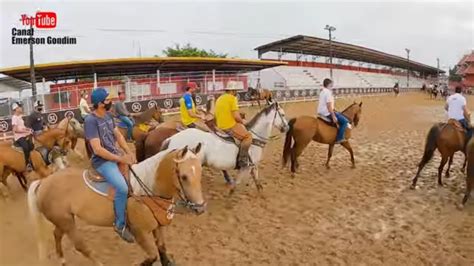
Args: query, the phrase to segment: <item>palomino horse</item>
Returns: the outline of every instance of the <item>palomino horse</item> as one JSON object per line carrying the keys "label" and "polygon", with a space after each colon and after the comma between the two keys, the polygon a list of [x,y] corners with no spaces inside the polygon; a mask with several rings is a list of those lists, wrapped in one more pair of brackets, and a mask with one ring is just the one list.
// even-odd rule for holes
{"label": "palomino horse", "polygon": [[[202,167],[198,158],[201,144],[192,151],[185,147],[180,150],[162,152],[143,162],[132,166],[131,171],[135,177],[131,181],[133,196],[128,199],[127,214],[130,228],[138,245],[146,252],[147,257],[140,265],[152,265],[157,259],[156,247],[158,251],[162,265],[168,265],[173,264],[166,252],[165,242],[163,236],[163,226],[168,224],[172,221],[176,201],[180,199],[197,214],[203,213],[206,207],[201,188],[201,179]],[[67,235],[77,250],[97,265],[102,265],[85,243],[76,226],[76,217],[92,225],[112,227],[114,219],[113,201],[107,196],[101,195],[95,192],[86,184],[83,169],[70,168],[66,171],[58,171],[46,179],[38,180],[32,183],[28,191],[28,203],[31,215],[37,228],[39,255],[40,259],[45,259],[43,217],[55,225],[54,234],[57,254],[64,266],[66,262],[61,244],[64,233]],[[156,246],[148,238],[149,232],[153,232]]]}
{"label": "palomino horse", "polygon": [[[36,137],[36,142],[40,146],[30,152],[30,157],[34,171],[42,178],[46,177],[52,173],[52,169],[48,167],[44,157],[47,157],[48,153],[52,152],[52,158],[54,162],[56,162],[55,157],[59,157],[69,148],[70,142],[67,136],[67,131],[59,129],[51,129]],[[26,164],[23,153],[18,150],[22,148],[12,148],[12,142],[7,141],[0,144],[0,174],[1,182],[7,187],[7,178],[12,173],[17,176],[21,186],[26,190],[27,181],[23,173],[26,171]],[[60,146],[59,151],[55,150],[55,146]]]}
{"label": "palomino horse", "polygon": [[467,165],[466,188],[465,193],[460,206],[458,207],[462,208],[464,207],[467,201],[470,197],[471,192],[474,187],[474,140],[472,137],[471,139],[468,143],[466,148],[467,164]]}
{"label": "palomino horse", "polygon": [[75,149],[78,139],[80,138],[84,139],[84,131],[83,127],[79,121],[75,118],[68,118],[66,117],[59,122],[56,128],[67,130],[68,130],[68,134],[69,138],[71,141],[71,150],[75,153],[82,159],[84,156],[77,152]]}
{"label": "palomino horse", "polygon": [[[438,185],[443,186],[442,177],[442,171],[449,158],[448,167],[446,171],[446,177],[448,178],[450,174],[450,168],[453,161],[454,152],[461,151],[465,153],[464,147],[467,141],[466,138],[466,134],[461,124],[455,120],[451,119],[446,123],[438,123],[432,126],[427,136],[423,157],[418,165],[418,170],[412,182],[411,188],[415,189],[418,178],[423,168],[432,158],[436,149],[441,153],[442,159],[438,169]],[[464,162],[463,169],[465,169],[466,163],[466,159]]]}
{"label": "palomino horse", "polygon": [[[300,116],[290,120],[289,123],[290,128],[286,135],[286,137],[283,152],[283,166],[287,166],[288,159],[291,159],[291,171],[294,175],[298,167],[298,163],[297,159],[311,140],[321,143],[329,145],[328,156],[325,166],[329,169],[330,168],[329,163],[334,149],[337,131],[337,127],[333,124],[312,116]],[[360,119],[362,108],[362,102],[358,104],[354,102],[354,103],[345,109],[342,113],[354,127],[358,125]],[[355,162],[352,148],[349,142],[347,141],[340,144],[349,151],[353,168],[355,166]],[[351,134],[351,130],[349,127],[345,133],[345,139],[350,140]],[[294,143],[292,146],[292,139]]]}
{"label": "palomino horse", "polygon": [[[203,143],[203,155],[201,159],[204,164],[215,169],[223,170],[224,176],[232,192],[235,190],[235,182],[228,176],[226,170],[231,170],[236,169],[236,161],[239,151],[239,147],[234,143],[233,139],[225,139],[212,132],[207,132],[200,130],[191,128],[182,131],[165,140],[162,149],[178,149],[187,146],[193,146],[201,142]],[[277,102],[263,109],[257,114],[247,123],[246,127],[253,137],[253,142],[249,150],[250,159],[254,166],[245,168],[240,170],[242,174],[249,171],[259,191],[263,188],[258,180],[258,164],[262,157],[264,147],[271,138],[271,132],[273,127],[277,128],[280,132],[285,133],[288,129],[288,123],[285,117],[284,111]]]}
{"label": "palomino horse", "polygon": [[249,86],[248,91],[253,107],[253,102],[255,101],[257,102],[259,107],[261,106],[260,103],[261,100],[265,100],[267,106],[273,102],[272,96],[273,98],[273,96],[270,90],[266,89],[255,89]]}
{"label": "palomino horse", "polygon": [[[162,112],[160,107],[154,105],[153,107],[148,109],[140,114],[134,115],[135,122],[132,133],[132,138],[135,140],[139,139],[150,130],[153,128],[148,124],[153,120],[159,123],[163,122]],[[118,128],[123,136],[128,140],[127,133],[127,128],[120,126]]]}

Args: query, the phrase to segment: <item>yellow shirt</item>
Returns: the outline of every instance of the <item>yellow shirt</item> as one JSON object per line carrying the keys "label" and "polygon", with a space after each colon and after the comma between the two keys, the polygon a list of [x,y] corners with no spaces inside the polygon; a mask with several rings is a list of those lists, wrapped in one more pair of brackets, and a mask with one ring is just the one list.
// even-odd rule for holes
{"label": "yellow shirt", "polygon": [[237,97],[231,94],[225,93],[218,98],[215,104],[215,115],[217,127],[223,130],[229,129],[235,126],[236,122],[232,114],[233,111],[237,111],[239,110]]}
{"label": "yellow shirt", "polygon": [[180,108],[181,122],[186,126],[187,126],[195,122],[197,119],[190,116],[188,112],[188,108],[194,112],[196,114],[196,110],[194,102],[190,94],[186,93],[183,97],[180,98]]}

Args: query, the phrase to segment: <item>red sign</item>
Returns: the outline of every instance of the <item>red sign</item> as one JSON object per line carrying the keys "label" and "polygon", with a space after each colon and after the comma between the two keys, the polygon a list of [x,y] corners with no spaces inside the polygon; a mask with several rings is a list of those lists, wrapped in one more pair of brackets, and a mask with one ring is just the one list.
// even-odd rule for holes
{"label": "red sign", "polygon": [[30,26],[31,25],[37,27],[35,28],[50,29],[55,28],[57,25],[57,16],[55,12],[37,12],[35,17],[29,16],[25,14],[21,15],[20,22],[21,20],[22,25],[26,26]]}

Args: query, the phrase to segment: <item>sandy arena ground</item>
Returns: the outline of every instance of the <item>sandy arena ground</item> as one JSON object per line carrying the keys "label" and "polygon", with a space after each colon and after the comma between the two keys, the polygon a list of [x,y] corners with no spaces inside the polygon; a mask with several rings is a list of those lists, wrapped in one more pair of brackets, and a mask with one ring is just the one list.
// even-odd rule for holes
{"label": "sandy arena ground", "polygon": [[[330,171],[323,166],[327,152],[327,146],[312,142],[300,158],[301,167],[296,177],[292,178],[288,169],[281,169],[281,156],[283,136],[269,144],[265,151],[265,157],[260,166],[264,187],[262,195],[258,194],[253,184],[242,184],[236,194],[231,197],[227,197],[223,179],[217,171],[205,169],[204,186],[209,205],[208,212],[198,217],[191,215],[178,215],[166,233],[168,249],[179,265],[474,265],[474,198],[462,212],[456,208],[464,188],[464,175],[460,172],[463,156],[457,153],[452,170],[452,179],[445,181],[447,188],[439,188],[435,179],[440,159],[438,155],[424,170],[419,180],[420,189],[413,191],[408,188],[422,154],[425,136],[431,124],[445,119],[442,101],[429,100],[426,95],[411,93],[396,98],[391,95],[337,100],[339,110],[355,100],[363,100],[363,114],[359,127],[354,130],[352,143],[358,168],[351,169],[348,153],[341,147],[335,147]],[[35,240],[27,214],[25,195],[14,178],[10,178],[11,199],[0,201],[0,265],[38,265]],[[80,227],[89,245],[95,249],[99,258],[107,265],[135,265],[144,259],[141,248],[122,242],[110,228],[97,228],[80,223]],[[315,102],[284,104],[288,117],[315,112]],[[65,255],[70,265],[90,265],[90,262],[74,251],[69,241],[65,237]],[[49,242],[51,257],[47,265],[59,265],[53,250],[52,230]],[[474,98],[469,97],[470,109],[474,111]],[[71,158],[79,165],[77,158]]]}

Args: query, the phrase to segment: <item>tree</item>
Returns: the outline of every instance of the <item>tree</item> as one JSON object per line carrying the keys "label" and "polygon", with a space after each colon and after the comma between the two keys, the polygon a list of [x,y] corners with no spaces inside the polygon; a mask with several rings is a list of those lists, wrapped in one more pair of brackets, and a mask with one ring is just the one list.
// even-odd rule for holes
{"label": "tree", "polygon": [[192,44],[188,43],[183,46],[178,45],[180,44],[175,44],[175,45],[171,47],[167,47],[163,52],[167,57],[207,57],[222,58],[226,58],[228,54],[222,54],[224,53],[219,54],[212,50],[207,51],[204,49],[200,49],[196,47],[191,46],[191,45]]}
{"label": "tree", "polygon": [[456,73],[458,70],[458,66],[453,66],[455,67],[451,69],[450,67],[449,72],[449,80],[451,81],[455,81],[459,82],[462,81],[462,77]]}

